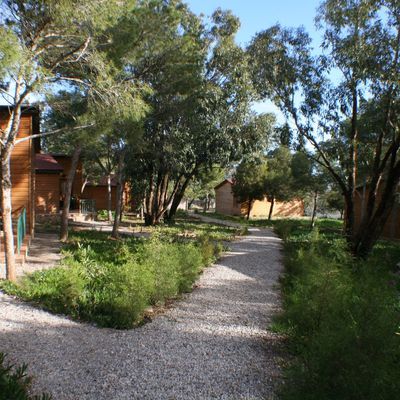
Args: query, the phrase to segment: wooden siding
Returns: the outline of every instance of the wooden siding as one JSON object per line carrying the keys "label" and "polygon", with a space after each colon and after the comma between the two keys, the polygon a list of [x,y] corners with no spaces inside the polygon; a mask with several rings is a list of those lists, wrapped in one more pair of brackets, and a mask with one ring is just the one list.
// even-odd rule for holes
{"label": "wooden siding", "polygon": [[[82,167],[82,163],[80,160],[75,174],[72,190],[72,194],[71,192],[72,197],[81,198],[81,192],[83,184]],[[53,158],[60,164],[63,169],[63,174],[61,178],[61,188],[65,181],[71,167],[71,156],[59,155],[53,155]]]}
{"label": "wooden siding", "polygon": [[[91,199],[95,200],[96,204],[96,210],[107,210],[108,206],[108,197],[107,186],[89,186],[87,185],[83,191],[82,198],[87,199]],[[112,185],[111,189],[112,201],[112,205],[111,209],[115,211],[116,203],[116,187]]]}
{"label": "wooden siding", "polygon": [[[248,206],[248,202],[238,203],[233,194],[232,189],[232,184],[227,181],[222,185],[218,186],[215,191],[216,195],[216,212],[227,215],[247,215]],[[296,199],[289,202],[275,202],[272,216],[289,217],[296,217],[304,215],[304,205],[302,201],[298,199]],[[250,214],[250,217],[267,217],[269,213],[271,203],[265,197],[264,200],[258,200],[254,201]]]}
{"label": "wooden siding", "polygon": [[232,185],[226,181],[223,185],[219,186],[215,191],[216,197],[216,206],[215,208],[217,213],[228,215],[240,215],[241,211],[240,205],[234,197],[232,190]]}
{"label": "wooden siding", "polygon": [[[278,217],[299,217],[304,215],[304,205],[302,200],[298,199],[291,200],[293,201],[283,202],[275,201],[272,217],[280,216]],[[250,214],[250,217],[267,217],[269,214],[271,203],[265,197],[264,200],[257,200],[253,203]],[[244,202],[241,206],[241,213],[243,216],[247,215],[248,203]]]}
{"label": "wooden siding", "polygon": [[[381,236],[388,239],[400,239],[400,205],[398,201],[395,203],[390,215],[389,216],[385,225]],[[365,201],[363,201],[363,189],[359,189],[356,193],[354,208],[355,214],[355,227],[357,230],[361,220],[363,209],[365,210],[369,192],[367,187],[365,194]],[[378,193],[377,198],[378,203],[381,197],[381,193]]]}
{"label": "wooden siding", "polygon": [[[32,234],[34,227],[34,207],[33,203],[34,191],[34,167],[33,162],[35,150],[31,140],[20,143],[15,146],[11,156],[11,172],[12,194],[12,207],[13,217],[17,217],[23,208],[25,207],[27,211],[27,232]],[[21,121],[17,137],[19,138],[26,137],[32,134],[32,115],[22,115]],[[0,124],[3,128],[7,123],[8,115],[3,113],[0,117]]]}
{"label": "wooden siding", "polygon": [[37,173],[36,176],[35,206],[37,214],[57,214],[60,209],[60,173]]}

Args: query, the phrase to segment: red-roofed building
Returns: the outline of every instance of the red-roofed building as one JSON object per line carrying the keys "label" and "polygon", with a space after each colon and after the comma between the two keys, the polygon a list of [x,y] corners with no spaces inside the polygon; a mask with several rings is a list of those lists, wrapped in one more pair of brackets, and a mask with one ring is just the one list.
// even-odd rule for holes
{"label": "red-roofed building", "polygon": [[35,161],[36,184],[35,185],[35,208],[37,214],[54,214],[58,213],[60,209],[61,189],[61,175],[63,172],[63,168],[51,154],[36,154]]}

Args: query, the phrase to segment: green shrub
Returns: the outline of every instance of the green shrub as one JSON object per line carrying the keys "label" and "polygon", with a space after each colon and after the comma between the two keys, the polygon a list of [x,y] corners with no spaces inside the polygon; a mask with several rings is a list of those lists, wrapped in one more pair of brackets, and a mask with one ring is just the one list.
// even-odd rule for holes
{"label": "green shrub", "polygon": [[[96,216],[97,220],[101,221],[105,221],[108,220],[108,210],[104,209],[102,210],[98,210]],[[115,216],[115,211],[111,211],[113,220]]]}
{"label": "green shrub", "polygon": [[220,250],[220,246],[211,241],[206,235],[193,239],[171,235],[154,234],[150,240],[130,238],[119,241],[109,241],[104,234],[91,232],[82,234],[74,234],[67,250],[63,266],[45,271],[37,272],[24,278],[18,285],[7,282],[0,283],[1,287],[8,293],[17,295],[26,300],[38,303],[50,311],[67,314],[76,319],[92,321],[102,326],[124,329],[133,327],[141,322],[147,307],[163,303],[168,299],[176,297],[180,293],[190,291],[195,280],[204,266],[212,262]]}
{"label": "green shrub", "polygon": [[279,318],[277,325],[284,328],[289,340],[289,348],[296,357],[287,371],[287,382],[282,391],[282,399],[332,400],[337,399],[387,400],[396,398],[400,392],[400,375],[399,296],[393,276],[385,265],[377,264],[374,256],[367,262],[356,261],[351,258],[342,239],[320,234],[316,231],[306,234],[289,223],[282,228],[286,234],[286,276],[283,280],[284,302],[285,313]]}
{"label": "green shrub", "polygon": [[51,400],[50,396],[46,394],[36,396],[32,396],[28,394],[29,387],[31,382],[31,378],[27,376],[26,372],[27,366],[23,365],[19,367],[15,367],[10,364],[6,364],[4,354],[0,352],[0,400]]}

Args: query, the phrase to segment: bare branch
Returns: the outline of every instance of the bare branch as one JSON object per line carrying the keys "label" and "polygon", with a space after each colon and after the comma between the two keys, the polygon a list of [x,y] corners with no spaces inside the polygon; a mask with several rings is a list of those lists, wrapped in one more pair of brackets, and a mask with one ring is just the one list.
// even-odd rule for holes
{"label": "bare branch", "polygon": [[27,136],[27,137],[22,138],[15,141],[15,145],[32,139],[51,135],[58,133],[63,133],[67,131],[69,132],[79,130],[86,129],[95,126],[95,123],[93,123],[86,125],[82,125],[75,127],[72,128],[66,127],[51,131]]}

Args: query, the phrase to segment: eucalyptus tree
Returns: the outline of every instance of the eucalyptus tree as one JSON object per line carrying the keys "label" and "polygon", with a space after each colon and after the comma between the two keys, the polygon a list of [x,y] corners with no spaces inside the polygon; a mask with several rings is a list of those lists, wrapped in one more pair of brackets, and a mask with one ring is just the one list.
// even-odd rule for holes
{"label": "eucalyptus tree", "polygon": [[264,179],[264,193],[270,203],[270,208],[268,218],[270,221],[272,218],[275,201],[284,201],[291,200],[295,195],[293,188],[292,159],[292,155],[288,147],[284,146],[281,146],[269,152],[266,160],[267,168],[267,173]]}
{"label": "eucalyptus tree", "polygon": [[121,43],[129,44],[138,33],[137,20],[148,21],[148,26],[155,26],[155,33],[150,33],[149,46],[144,49],[139,58],[129,52],[119,60],[124,63],[128,78],[140,78],[152,88],[146,99],[152,108],[143,124],[143,141],[141,146],[131,150],[135,155],[129,158],[136,164],[129,169],[134,172],[134,176],[147,177],[145,200],[145,220],[147,224],[156,224],[162,219],[172,219],[190,181],[205,168],[218,164],[223,165],[234,159],[238,159],[241,150],[254,144],[251,139],[254,135],[246,129],[250,116],[251,81],[247,71],[247,61],[244,51],[234,43],[234,36],[240,23],[231,13],[218,10],[213,14],[213,26],[207,30],[200,19],[195,15],[180,1],[152,1],[147,10],[141,9],[139,14],[126,15],[127,29],[122,32],[125,36]]}
{"label": "eucalyptus tree", "polygon": [[251,210],[255,200],[263,200],[265,196],[265,182],[268,172],[268,167],[265,159],[255,158],[243,160],[236,168],[234,176],[234,184],[232,188],[234,195],[241,203],[245,202],[247,206],[247,211],[246,216],[247,220],[250,218]]}
{"label": "eucalyptus tree", "polygon": [[[400,5],[397,0],[325,0],[320,6],[317,19],[319,27],[324,30],[323,54],[315,56],[311,47],[311,39],[303,29],[286,29],[279,26],[274,26],[256,35],[248,49],[252,62],[252,75],[254,84],[260,97],[273,99],[295,127],[300,138],[308,141],[315,149],[315,160],[328,170],[343,194],[345,202],[345,232],[352,251],[356,256],[367,256],[382,230],[394,201],[400,177],[400,161],[398,157],[400,142],[399,115],[399,97]],[[354,214],[355,198],[359,177],[361,137],[365,128],[360,123],[364,105],[373,98],[377,122],[376,129],[371,135],[375,139],[371,146],[372,162],[365,172],[369,188],[366,211],[360,225],[356,228]],[[345,144],[340,158],[334,157],[325,147],[327,141]],[[345,121],[350,125],[348,130],[342,129]]]}

